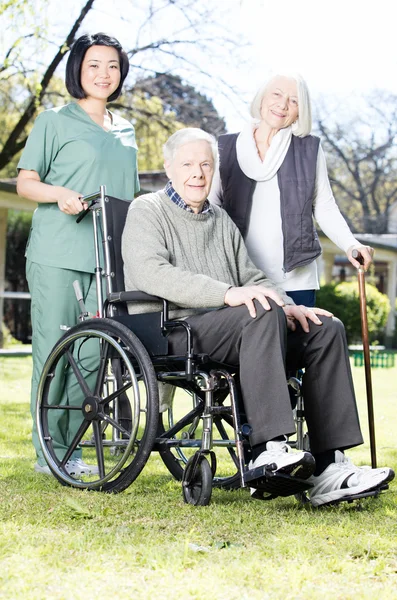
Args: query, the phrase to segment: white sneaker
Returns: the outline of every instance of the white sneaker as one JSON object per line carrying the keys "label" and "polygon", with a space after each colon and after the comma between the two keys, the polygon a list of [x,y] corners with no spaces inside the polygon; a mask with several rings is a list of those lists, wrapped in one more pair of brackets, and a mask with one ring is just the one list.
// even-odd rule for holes
{"label": "white sneaker", "polygon": [[[69,460],[66,464],[66,470],[69,474],[74,476],[89,475],[95,475],[99,473],[98,467],[93,465],[87,465],[82,459],[78,458]],[[48,475],[53,475],[48,465],[41,466],[37,462],[34,466],[34,470],[38,473]]]}
{"label": "white sneaker", "polygon": [[[251,470],[263,466],[269,466],[273,472],[278,472],[302,479],[308,479],[312,474],[315,468],[315,461],[313,457],[309,452],[293,450],[285,441],[269,441],[266,445],[266,450],[261,453],[254,461],[250,461],[248,468]],[[251,487],[251,495],[255,495],[256,489]]]}
{"label": "white sneaker", "polygon": [[311,476],[308,480],[313,486],[308,492],[312,506],[318,506],[338,501],[346,500],[353,495],[367,492],[375,490],[393,479],[395,475],[393,470],[387,467],[374,469],[366,467],[357,467],[341,452],[337,451],[335,454],[335,462],[330,465],[318,476]]}
{"label": "white sneaker", "polygon": [[34,466],[34,471],[39,473],[42,474],[48,475],[52,475],[52,474],[47,464],[43,466],[38,463],[37,462]]}
{"label": "white sneaker", "polygon": [[84,462],[81,458],[76,458],[78,459],[73,459],[69,460],[66,464],[66,469],[69,474],[78,477],[82,475],[94,475],[99,474],[99,468],[95,465],[89,465]]}

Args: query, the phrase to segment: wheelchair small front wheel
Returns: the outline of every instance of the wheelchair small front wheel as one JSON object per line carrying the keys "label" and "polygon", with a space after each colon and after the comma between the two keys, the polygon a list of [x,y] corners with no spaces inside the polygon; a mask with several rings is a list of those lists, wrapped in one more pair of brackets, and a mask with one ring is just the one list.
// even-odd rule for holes
{"label": "wheelchair small front wheel", "polygon": [[[159,444],[157,449],[162,460],[169,471],[176,480],[182,481],[185,468],[191,455],[191,450],[181,444],[188,434],[189,439],[197,439],[201,437],[201,421],[200,417],[203,411],[192,412],[190,420],[183,419],[183,426],[169,438],[167,434],[168,429],[178,427],[177,419],[174,418],[174,410],[171,406],[168,411],[160,414],[159,425],[157,434],[157,438],[171,439],[180,441],[180,445],[176,445]],[[227,447],[226,452],[218,447],[220,462],[222,467],[224,463],[223,459],[228,455],[232,462],[231,467],[227,466],[225,470],[220,474],[216,473],[216,466],[217,458],[215,454],[213,455],[212,466],[213,476],[212,487],[229,490],[238,489],[241,485],[241,478],[238,466],[238,459],[235,447]],[[228,440],[233,433],[232,429],[233,425],[233,421],[231,415],[222,415],[214,418],[214,429],[216,430],[220,440]]]}
{"label": "wheelchair small front wheel", "polygon": [[205,506],[210,503],[212,492],[212,482],[213,476],[211,467],[208,461],[204,455],[193,455],[188,461],[185,468],[182,481],[182,489],[184,501],[189,504],[197,506]]}

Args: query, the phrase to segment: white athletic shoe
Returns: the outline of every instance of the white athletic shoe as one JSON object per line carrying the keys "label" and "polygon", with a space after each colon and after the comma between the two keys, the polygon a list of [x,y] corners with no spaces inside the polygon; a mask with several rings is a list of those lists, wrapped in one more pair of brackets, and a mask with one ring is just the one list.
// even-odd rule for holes
{"label": "white athletic shoe", "polygon": [[[95,475],[99,473],[98,467],[93,465],[87,465],[82,459],[78,458],[69,460],[66,464],[66,469],[69,474],[78,477],[82,475]],[[42,466],[37,463],[34,466],[34,470],[39,473],[49,475],[53,475],[48,465]]]}
{"label": "white athletic shoe", "polygon": [[84,462],[81,458],[76,458],[78,459],[73,459],[69,460],[66,464],[66,469],[69,474],[78,477],[82,475],[95,475],[99,474],[99,468],[95,465],[89,465]]}
{"label": "white athletic shoe", "polygon": [[34,466],[34,471],[38,473],[48,475],[52,475],[52,474],[47,464],[43,466],[38,463],[37,462]]}
{"label": "white athletic shoe", "polygon": [[[273,472],[278,472],[302,479],[308,479],[315,469],[315,461],[313,457],[309,452],[293,450],[285,441],[269,441],[266,445],[266,450],[261,453],[254,461],[250,461],[248,468],[251,470],[263,466],[269,466]],[[251,495],[255,494],[256,489],[251,487]]]}
{"label": "white athletic shoe", "polygon": [[374,469],[366,467],[357,467],[341,452],[335,451],[335,462],[330,465],[318,476],[311,475],[308,480],[313,486],[308,492],[312,506],[319,506],[337,501],[341,501],[346,500],[353,495],[376,490],[393,479],[395,475],[393,470],[387,467]]}

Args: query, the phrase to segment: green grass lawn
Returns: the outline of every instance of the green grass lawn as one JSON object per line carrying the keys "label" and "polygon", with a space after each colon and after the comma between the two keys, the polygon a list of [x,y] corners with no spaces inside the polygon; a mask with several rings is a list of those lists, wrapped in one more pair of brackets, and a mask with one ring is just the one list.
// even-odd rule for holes
{"label": "green grass lawn", "polygon": [[[380,497],[318,510],[300,506],[292,497],[268,502],[252,501],[245,490],[229,492],[214,490],[211,506],[199,508],[183,504],[180,484],[173,480],[157,456],[153,456],[137,481],[120,496],[85,492],[63,487],[52,478],[33,473],[34,455],[30,440],[29,383],[31,358],[1,358],[0,366],[0,598],[73,600],[93,598],[160,599],[176,598],[228,600],[284,599],[397,599],[397,484],[393,482],[389,490]],[[397,367],[390,369],[373,369],[378,464],[387,464],[397,470]],[[364,368],[353,368],[364,437],[368,441]],[[370,463],[370,448],[367,444],[348,453],[357,464]]]}

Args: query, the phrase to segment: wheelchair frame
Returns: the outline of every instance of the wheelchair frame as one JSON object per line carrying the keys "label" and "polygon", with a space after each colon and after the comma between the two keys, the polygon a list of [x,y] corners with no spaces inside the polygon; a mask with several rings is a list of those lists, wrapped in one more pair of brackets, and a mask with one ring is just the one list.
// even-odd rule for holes
{"label": "wheelchair frame", "polygon": [[[158,450],[164,462],[175,478],[182,479],[183,500],[194,505],[204,505],[210,502],[213,485],[227,488],[246,487],[254,480],[259,493],[264,499],[302,493],[311,486],[306,481],[276,473],[268,468],[260,467],[252,471],[247,470],[250,426],[240,421],[237,385],[231,372],[210,361],[207,356],[194,354],[192,333],[188,322],[169,319],[168,301],[140,292],[113,291],[114,273],[111,256],[113,240],[108,228],[107,206],[109,202],[104,185],[99,192],[83,197],[91,205],[78,216],[77,223],[91,211],[94,231],[97,318],[88,315],[77,289],[76,295],[81,307],[80,323],[72,327],[63,327],[66,331],[47,358],[39,384],[36,413],[38,435],[45,459],[54,476],[63,484],[83,489],[119,492],[129,486],[141,472],[152,450]],[[181,326],[186,334],[186,354],[182,356],[155,353],[151,355],[137,335],[124,325],[133,316],[118,317],[118,305],[136,301],[162,302],[158,333],[164,340],[168,331]],[[158,381],[175,384],[193,395],[193,409],[175,424],[170,408],[168,431],[159,420]],[[77,433],[67,443],[67,450],[61,450],[52,430],[52,423],[60,413],[78,421]],[[305,445],[303,402],[300,379],[293,377],[288,382],[293,388],[296,398],[297,439],[293,446],[302,449]],[[68,462],[82,449],[97,460],[97,473],[76,476],[68,470]],[[214,447],[223,447],[227,449],[236,467],[236,475],[217,478]],[[72,381],[81,400],[64,403],[57,397],[51,398],[54,382],[63,377]],[[96,350],[94,366],[84,356],[85,350],[94,343]],[[234,426],[234,440],[229,438],[224,424]],[[194,437],[200,420],[202,424],[201,440]],[[184,453],[187,448],[198,450],[189,459]],[[213,439],[214,422],[222,439]],[[223,405],[226,395],[230,395],[230,406]],[[104,269],[101,260],[100,243],[103,247]],[[104,302],[103,279],[106,287],[106,298]],[[92,378],[94,386],[85,380]],[[190,425],[188,434],[183,430]]]}

